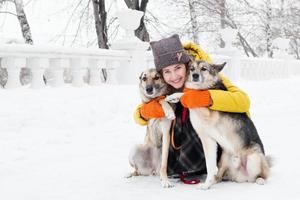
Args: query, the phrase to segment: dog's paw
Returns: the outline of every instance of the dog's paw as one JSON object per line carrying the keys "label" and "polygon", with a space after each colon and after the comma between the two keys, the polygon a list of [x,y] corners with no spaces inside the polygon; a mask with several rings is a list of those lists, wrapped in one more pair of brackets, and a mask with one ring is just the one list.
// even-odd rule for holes
{"label": "dog's paw", "polygon": [[169,95],[165,98],[165,102],[166,101],[170,103],[175,103],[179,102],[181,97],[183,94],[184,93],[175,93],[171,95]]}
{"label": "dog's paw", "polygon": [[256,179],[256,183],[260,185],[264,185],[265,183],[265,179],[264,179],[260,177]]}
{"label": "dog's paw", "polygon": [[213,178],[211,178],[207,177],[205,182],[201,184],[201,182],[197,187],[197,189],[206,190],[208,190],[212,185],[216,183],[216,180]]}
{"label": "dog's paw", "polygon": [[134,176],[138,176],[139,175],[137,171],[133,171],[135,172],[130,172],[126,174],[125,174],[124,178],[130,178]]}
{"label": "dog's paw", "polygon": [[132,173],[129,173],[125,174],[124,178],[130,178],[134,175]]}
{"label": "dog's paw", "polygon": [[207,183],[200,184],[202,183],[200,183],[197,187],[197,189],[206,190],[208,190],[211,186],[211,184]]}
{"label": "dog's paw", "polygon": [[175,115],[172,109],[171,111],[167,112],[165,112],[165,117],[170,120],[171,120],[175,119]]}
{"label": "dog's paw", "polygon": [[161,179],[161,184],[163,188],[170,188],[175,186],[168,180],[164,180],[166,179],[162,180]]}

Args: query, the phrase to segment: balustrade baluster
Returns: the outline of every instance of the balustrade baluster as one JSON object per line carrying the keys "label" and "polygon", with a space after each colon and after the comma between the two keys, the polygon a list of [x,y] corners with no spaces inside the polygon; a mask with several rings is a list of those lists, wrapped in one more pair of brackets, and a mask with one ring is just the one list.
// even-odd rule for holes
{"label": "balustrade baluster", "polygon": [[26,58],[18,57],[3,57],[1,60],[1,65],[2,67],[7,69],[8,78],[7,76],[7,82],[5,86],[6,89],[11,89],[16,88],[21,86],[20,79],[20,72],[21,68],[26,66]]}
{"label": "balustrade baluster", "polygon": [[65,68],[69,68],[69,60],[67,59],[57,58],[53,58],[51,59],[50,60],[50,65],[51,75],[53,76],[51,82],[49,82],[50,85],[54,87],[59,87],[64,85],[64,79],[63,75],[64,71]]}
{"label": "balustrade baluster", "polygon": [[45,70],[45,69],[49,67],[49,59],[47,58],[27,58],[27,67],[31,69],[32,75],[31,88],[34,89],[39,89],[44,87],[45,85],[45,83],[43,77]]}
{"label": "balustrade baluster", "polygon": [[84,82],[83,77],[86,72],[88,64],[88,60],[83,58],[72,58],[70,59],[70,63],[72,78],[72,85],[76,87],[80,87],[84,86],[85,83]]}
{"label": "balustrade baluster", "polygon": [[116,75],[117,76],[116,70],[119,66],[120,68],[120,62],[116,60],[112,61],[108,61],[109,64],[106,65],[109,66],[105,69],[107,69],[107,80],[106,82],[110,84],[114,84],[118,83],[117,79]]}
{"label": "balustrade baluster", "polygon": [[94,86],[102,84],[101,83],[101,79],[100,72],[101,68],[105,68],[106,67],[106,63],[105,60],[93,59],[89,59],[89,64],[88,69],[89,67],[90,77],[89,84]]}

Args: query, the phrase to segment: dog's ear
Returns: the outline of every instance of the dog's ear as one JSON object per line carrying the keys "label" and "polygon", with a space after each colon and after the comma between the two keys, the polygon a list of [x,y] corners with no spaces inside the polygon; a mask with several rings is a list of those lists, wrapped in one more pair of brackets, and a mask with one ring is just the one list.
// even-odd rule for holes
{"label": "dog's ear", "polygon": [[142,72],[139,77],[140,81],[141,80],[144,73],[145,72]]}
{"label": "dog's ear", "polygon": [[189,69],[192,65],[193,61],[191,60],[190,60],[187,65],[188,65]]}
{"label": "dog's ear", "polygon": [[219,72],[223,69],[226,64],[226,62],[225,62],[221,64],[213,64],[211,65],[214,70],[218,73]]}
{"label": "dog's ear", "polygon": [[189,62],[194,62],[195,61],[195,57],[189,54],[188,55],[188,56],[190,60]]}
{"label": "dog's ear", "polygon": [[191,67],[192,63],[195,62],[195,58],[193,56],[189,55],[189,59],[190,59],[188,63],[188,66]]}

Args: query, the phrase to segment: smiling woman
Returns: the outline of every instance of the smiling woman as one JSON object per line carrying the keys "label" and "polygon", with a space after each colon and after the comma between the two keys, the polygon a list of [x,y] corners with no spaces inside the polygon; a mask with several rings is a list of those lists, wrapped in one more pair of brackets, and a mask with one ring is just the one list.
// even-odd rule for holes
{"label": "smiling woman", "polygon": [[176,89],[179,89],[183,87],[185,81],[186,75],[187,69],[186,71],[186,66],[183,64],[173,64],[175,65],[171,65],[162,69],[162,74],[164,79],[166,83],[170,85]]}
{"label": "smiling woman", "polygon": [[[168,167],[168,176],[178,176],[193,174],[202,174],[206,173],[206,166],[202,144],[191,124],[188,110],[189,106],[204,107],[221,111],[239,112],[243,113],[248,111],[250,103],[247,94],[242,91],[230,83],[231,82],[222,76],[221,78],[225,86],[228,91],[214,90],[206,90],[189,92],[185,92],[184,85],[187,75],[188,64],[193,56],[197,60],[201,59],[211,63],[210,57],[199,47],[195,44],[189,43],[183,48],[178,35],[176,35],[157,41],[150,42],[154,58],[156,70],[159,71],[170,88],[171,93],[176,92],[184,92],[180,102],[175,104],[175,112],[176,118],[173,122],[172,128],[169,132],[171,136],[171,145],[169,146]],[[142,125],[148,124],[146,119],[157,118],[157,113],[163,113],[163,109],[159,106],[154,109],[149,106],[154,103],[151,100],[150,102],[139,106],[135,113],[136,122]],[[218,160],[221,153],[220,147],[218,150]],[[140,113],[140,109],[144,111],[148,109],[149,112]],[[197,104],[190,105],[189,102],[197,102]],[[196,99],[200,101],[191,101]],[[155,105],[159,105],[157,102]]]}

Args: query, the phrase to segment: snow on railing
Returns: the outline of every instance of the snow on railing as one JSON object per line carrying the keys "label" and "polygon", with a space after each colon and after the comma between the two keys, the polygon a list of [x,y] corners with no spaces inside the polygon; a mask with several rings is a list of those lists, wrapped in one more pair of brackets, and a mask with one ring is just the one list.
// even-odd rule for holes
{"label": "snow on railing", "polygon": [[[8,76],[5,88],[15,88],[21,86],[20,79],[20,74],[21,68],[30,68],[32,76],[31,88],[41,88],[45,86],[44,77],[46,71],[52,72],[51,80],[47,80],[47,84],[55,87],[64,85],[64,70],[69,69],[71,73],[72,81],[72,86],[83,86],[85,73],[89,70],[89,85],[97,85],[101,84],[101,69],[105,69],[108,73],[107,82],[126,84],[138,83],[138,78],[140,74],[144,69],[154,67],[153,56],[151,52],[146,50],[149,48],[149,43],[143,42],[134,36],[134,31],[138,26],[143,13],[139,11],[129,9],[123,12],[118,12],[118,17],[121,25],[126,31],[125,37],[113,43],[110,50],[104,49],[78,48],[66,48],[68,47],[26,45],[14,44],[0,45],[0,51],[1,67],[6,68]],[[232,42],[235,30],[224,30],[223,34],[228,36],[223,38],[226,44],[225,48],[219,50],[216,55],[211,55],[214,63],[220,63],[226,61],[227,65],[224,70],[224,74],[232,80],[242,79],[247,80],[264,80],[280,78],[288,78],[294,75],[300,76],[300,61],[296,60],[267,59],[263,58],[247,58],[240,56],[238,50],[232,46]]]}
{"label": "snow on railing", "polygon": [[[79,87],[84,85],[84,77],[89,69],[89,80],[88,84],[93,85],[97,85],[101,84],[101,69],[106,69],[108,74],[107,83],[136,83],[139,74],[143,69],[154,67],[153,57],[151,51],[147,51],[138,49],[132,50],[113,50],[99,49],[77,48],[71,48],[52,46],[40,46],[13,44],[0,45],[0,51],[1,67],[6,68],[8,75],[7,83],[4,88],[15,88],[21,86],[20,79],[20,74],[21,68],[28,67],[31,71],[32,77],[31,84],[31,88],[40,88],[45,86],[43,76],[46,70],[51,72],[51,80],[47,80],[47,84],[55,87],[64,85],[65,83],[63,74],[66,69],[70,70],[72,78],[72,85]],[[232,80],[242,79],[245,80],[264,80],[288,78],[292,76],[300,76],[300,61],[296,60],[292,60],[257,58],[233,57],[221,55],[212,55],[214,63],[220,63],[226,61],[227,65],[224,69],[224,73]]]}
{"label": "snow on railing", "polygon": [[31,71],[32,75],[31,88],[42,88],[45,84],[43,78],[46,69],[49,69],[52,73],[52,79],[50,83],[53,86],[60,86],[64,84],[63,74],[65,69],[69,68],[72,76],[72,85],[77,86],[81,86],[85,84],[83,78],[88,69],[90,73],[89,85],[97,85],[101,83],[100,70],[104,68],[108,70],[108,82],[112,83],[116,82],[116,77],[115,73],[116,69],[120,67],[121,63],[127,63],[130,61],[131,57],[129,53],[125,51],[117,50],[93,49],[78,49],[62,47],[46,46],[39,46],[15,44],[11,44],[9,45],[0,45],[0,51],[1,67],[6,68],[8,75],[7,83],[6,83],[5,88],[15,88],[21,86],[19,78],[21,68],[28,67]]}
{"label": "snow on railing", "polygon": [[238,57],[234,57],[218,55],[212,55],[214,63],[228,62],[224,69],[224,74],[230,78],[234,80],[242,79],[243,80],[261,80],[280,79],[289,78],[293,76],[300,76],[300,61],[291,59],[276,59],[258,58]]}
{"label": "snow on railing", "polygon": [[225,43],[225,47],[220,49],[215,53],[218,55],[212,55],[213,61],[216,62],[222,62],[226,61],[227,65],[224,70],[224,74],[233,80],[243,79],[246,80],[262,80],[277,79],[288,78],[292,76],[300,76],[300,61],[292,59],[286,52],[287,47],[288,45],[284,39],[285,44],[279,48],[279,53],[284,59],[253,58],[243,57],[237,48],[233,46],[233,42],[236,36],[238,31],[235,29],[226,28],[221,30],[220,29],[221,37]]}

